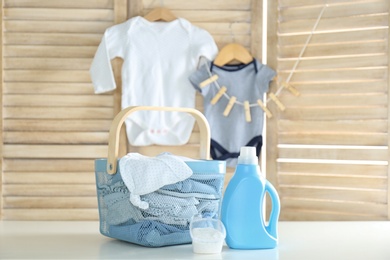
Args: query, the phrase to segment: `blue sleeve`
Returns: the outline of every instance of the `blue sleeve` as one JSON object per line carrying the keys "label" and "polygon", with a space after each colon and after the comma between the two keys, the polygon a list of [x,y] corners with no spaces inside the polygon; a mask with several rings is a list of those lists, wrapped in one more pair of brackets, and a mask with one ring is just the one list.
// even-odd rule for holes
{"label": "blue sleeve", "polygon": [[276,75],[276,71],[266,65],[262,64],[259,61],[258,64],[258,70],[257,75],[260,86],[262,92],[268,92],[269,88],[269,84]]}
{"label": "blue sleeve", "polygon": [[193,87],[198,91],[204,96],[206,96],[210,88],[211,84],[208,85],[202,88],[199,86],[200,84],[201,83],[209,78],[210,78],[209,73],[209,69],[207,64],[204,64],[188,77]]}

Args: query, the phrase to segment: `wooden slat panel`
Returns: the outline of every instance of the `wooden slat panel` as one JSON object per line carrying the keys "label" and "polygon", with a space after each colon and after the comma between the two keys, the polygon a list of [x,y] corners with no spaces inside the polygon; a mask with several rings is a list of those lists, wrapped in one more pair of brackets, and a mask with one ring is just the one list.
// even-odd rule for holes
{"label": "wooden slat panel", "polygon": [[[33,159],[20,159],[12,158],[10,159],[4,158],[3,163],[3,168],[4,172],[12,172],[10,171],[19,172],[32,172],[30,171],[39,172],[61,172],[79,172],[94,172],[94,159],[82,159],[78,158],[70,159],[41,159],[37,158],[32,160]],[[107,158],[107,155],[106,155],[100,158]]]}
{"label": "wooden slat panel", "polygon": [[364,94],[349,94],[329,95],[319,94],[317,95],[311,94],[302,95],[298,98],[294,96],[289,94],[280,96],[280,101],[287,106],[291,104],[298,107],[318,107],[341,106],[345,107],[350,106],[354,107],[359,106],[386,106],[388,101],[387,95],[383,93],[366,93]]}
{"label": "wooden slat panel", "polygon": [[90,76],[89,71],[77,70],[7,70],[4,77],[4,81],[40,82],[90,82]]}
{"label": "wooden slat panel", "polygon": [[315,132],[340,133],[365,133],[369,134],[380,133],[387,133],[387,120],[355,120],[333,121],[318,121],[316,120],[314,124],[313,121],[302,121],[280,120],[278,123],[278,128],[281,133],[298,132],[304,132],[311,133]]}
{"label": "wooden slat panel", "polygon": [[3,110],[3,117],[6,118],[33,119],[82,119],[86,118],[91,119],[111,119],[115,116],[112,108],[71,108],[56,108],[58,107],[48,109],[43,107],[5,107]]}
{"label": "wooden slat panel", "polygon": [[[384,53],[382,54],[376,54],[368,56],[366,55],[358,56],[350,57],[352,56],[343,57],[343,56],[320,59],[313,58],[301,59],[297,71],[305,71],[309,73],[316,70],[333,69],[363,68],[376,67],[382,67],[387,66],[387,57]],[[297,60],[292,58],[290,59],[279,59],[279,71],[284,72],[290,72],[294,65]]]}
{"label": "wooden slat panel", "polygon": [[[358,42],[362,43],[375,42],[382,42],[388,35],[388,31],[384,28],[379,28],[377,29],[368,30],[362,31],[346,31],[342,32],[332,31],[325,33],[318,33],[314,32],[312,36],[309,44],[310,48],[316,45],[332,44],[339,43],[347,43]],[[303,47],[309,35],[280,35],[278,39],[279,46],[288,47],[299,46]]]}
{"label": "wooden slat panel", "polygon": [[72,196],[76,197],[81,196],[96,196],[96,185],[92,184],[80,184],[82,185],[74,184],[65,185],[57,184],[47,184],[43,185],[37,184],[7,184],[3,186],[3,196],[64,196]]}
{"label": "wooden slat panel", "polygon": [[[382,79],[387,76],[387,72],[385,68],[374,68],[372,69],[345,70],[325,71],[317,71],[308,73],[296,72],[293,74],[291,83],[304,81],[315,82],[337,81],[341,82],[346,81],[359,81],[378,80]],[[287,78],[287,73],[280,73],[282,78]]]}
{"label": "wooden slat panel", "polygon": [[368,133],[366,134],[349,133],[341,134],[336,132],[332,133],[308,133],[302,132],[300,133],[280,133],[280,143],[287,144],[308,144],[331,145],[356,145],[379,146],[387,146],[388,137],[387,133],[377,134]]}
{"label": "wooden slat panel", "polygon": [[[352,2],[342,4],[334,5],[330,5],[323,14],[323,18],[346,17],[367,15],[380,13],[384,13],[388,11],[388,1],[370,1],[362,2],[350,1]],[[314,6],[305,6],[305,8],[298,7],[294,8],[287,8],[281,9],[280,15],[283,16],[283,22],[289,22],[293,20],[316,19],[322,8],[321,4]]]}
{"label": "wooden slat panel", "polygon": [[[387,169],[388,174],[387,175],[388,179],[387,208],[387,220],[390,220],[390,162],[390,112],[390,79],[389,75],[390,73],[390,60],[387,67],[388,70],[387,75],[387,77],[385,81],[387,84],[388,103],[387,107],[388,111],[388,139],[387,148],[388,146],[388,171]],[[390,5],[387,12],[388,16],[388,24],[389,26],[390,24]],[[390,31],[390,27],[388,26],[388,35],[387,40],[389,46],[390,43],[390,39],[389,35]],[[389,58],[390,54],[390,50],[388,47],[387,51],[387,55]]]}
{"label": "wooden slat panel", "polygon": [[4,209],[3,214],[3,220],[28,220],[32,221],[37,220],[35,221],[54,220],[62,221],[73,220],[98,220],[98,209]]}
{"label": "wooden slat panel", "polygon": [[[4,132],[4,143],[9,144],[108,144],[108,132],[45,132],[41,131],[39,132]],[[195,132],[191,134],[188,144],[199,144],[200,140],[200,136],[199,132]]]}
{"label": "wooden slat panel", "polygon": [[199,27],[204,29],[213,35],[214,34],[223,34],[244,35],[249,35],[251,30],[250,28],[250,24],[241,22],[235,23],[217,23],[197,22],[192,23],[192,24]]}
{"label": "wooden slat panel", "polygon": [[284,158],[307,159],[315,159],[338,160],[360,160],[387,161],[388,159],[387,149],[382,149],[374,147],[371,150],[368,146],[366,149],[358,149],[348,148],[342,149],[329,147],[329,149],[319,148],[314,146],[305,149],[293,148],[279,148],[279,158]]}
{"label": "wooden slat panel", "polygon": [[[193,23],[196,22],[232,22],[230,23],[239,22],[250,22],[251,16],[251,12],[246,10],[245,11],[239,10],[202,10],[198,11],[190,10],[171,10],[177,17],[183,17]],[[144,9],[142,15],[149,13],[152,9]]]}
{"label": "wooden slat panel", "polygon": [[3,146],[3,158],[29,158],[33,159],[48,158],[73,158],[78,159],[93,158],[91,159],[106,157],[107,155],[107,145],[14,145],[8,144]]}
{"label": "wooden slat panel", "polygon": [[27,100],[25,95],[13,95],[7,94],[3,104],[5,106],[19,106],[23,107],[27,106],[38,107],[38,106],[45,107],[113,107],[114,103],[112,97],[107,95],[29,95],[29,98]]}
{"label": "wooden slat panel", "polygon": [[[230,39],[230,41],[223,43],[225,42],[218,43],[216,44],[218,49],[222,49],[225,45],[230,43],[232,42]],[[243,45],[243,47],[247,49],[250,49],[250,44],[248,45],[244,45],[245,44],[237,41],[233,41],[235,42]],[[232,39],[233,39],[233,37],[229,37]]]}
{"label": "wooden slat panel", "polygon": [[313,163],[278,163],[279,173],[283,174],[286,173],[319,174],[346,175],[350,175],[354,176],[358,175],[363,176],[369,175],[370,176],[382,177],[382,178],[387,176],[387,165],[368,165],[346,164],[335,164]]}
{"label": "wooden slat panel", "polygon": [[4,8],[17,7],[24,7],[37,8],[41,7],[52,8],[106,8],[112,8],[113,6],[111,0],[85,0],[81,1],[77,0],[69,0],[65,1],[61,0],[52,0],[48,1],[44,0],[4,0]]}
{"label": "wooden slat panel", "polygon": [[5,33],[3,41],[5,45],[10,45],[14,44],[19,45],[57,45],[61,46],[66,45],[70,46],[74,45],[83,46],[94,46],[99,44],[102,38],[101,34],[92,34],[80,33],[76,34],[64,33],[21,33]]}
{"label": "wooden slat panel", "polygon": [[[14,20],[10,21],[5,21],[4,26],[8,32],[25,32],[27,31],[33,33],[33,32],[44,33],[85,33],[89,34],[93,33],[102,34],[109,27],[114,24],[111,22],[100,21],[90,22],[75,22],[71,21],[67,22],[59,21],[50,21],[50,23],[45,22],[41,21],[17,21]],[[250,35],[250,24],[242,22],[226,23],[228,22],[222,23],[214,22],[216,23],[198,22],[194,22],[193,24],[210,32],[212,35],[217,34],[221,34],[230,35],[231,33],[234,35]],[[39,29],[35,28],[38,27]],[[96,52],[96,46],[95,49]]]}
{"label": "wooden slat panel", "polygon": [[307,120],[318,120],[318,119],[322,121],[327,120],[362,120],[369,119],[367,120],[378,119],[387,119],[387,107],[334,107],[332,108],[290,108],[284,111],[280,116],[282,119]]}
{"label": "wooden slat panel", "polygon": [[327,174],[312,174],[290,173],[286,174],[281,172],[279,175],[279,185],[291,185],[300,186],[298,185],[308,186],[312,185],[318,187],[318,186],[325,187],[353,188],[362,189],[370,189],[387,190],[387,177],[383,176],[355,175],[343,175],[339,174],[335,175]]}
{"label": "wooden slat panel", "polygon": [[[0,170],[1,168],[0,175],[0,220],[2,219],[3,213],[3,203],[2,199],[3,187],[3,181],[2,177],[3,171],[2,172],[3,166],[2,150],[3,142],[2,138],[3,128],[3,107],[1,104],[0,111],[0,117],[1,115],[0,124]],[[3,22],[3,14],[1,11],[0,15],[1,19],[0,35],[1,43],[1,47],[0,52],[2,58],[3,56],[3,47],[2,49],[3,35],[4,31],[2,20]],[[3,100],[3,80],[1,80],[0,85],[0,98],[2,102]],[[3,71],[3,58],[1,59],[0,68],[0,76],[2,79]]]}
{"label": "wooden slat panel", "polygon": [[[50,23],[42,21],[37,21],[9,20],[4,22],[4,26],[7,32],[26,32],[35,33],[33,32],[42,33],[85,33],[89,34],[94,33],[101,34],[109,27],[113,25],[113,23],[108,21],[82,21],[78,22],[74,21],[50,21]],[[236,22],[232,23],[226,22],[205,22],[195,22],[192,24],[205,29],[212,34],[223,34],[230,35],[230,33],[237,35],[250,35],[250,24],[242,22]]]}
{"label": "wooden slat panel", "polygon": [[[355,93],[373,93],[378,92],[387,93],[387,84],[381,79],[369,79],[362,81],[357,82],[353,81],[345,82],[347,81],[341,81],[337,82],[335,78],[335,81],[321,82],[302,82],[293,84],[301,93],[310,94],[333,94],[340,93],[338,94]],[[366,86],[370,86],[369,88]]]}
{"label": "wooden slat panel", "polygon": [[66,120],[66,124],[64,124],[64,120],[46,119],[37,120],[31,119],[27,120],[15,119],[5,119],[4,122],[4,130],[7,131],[89,131],[94,132],[105,131],[109,131],[111,124],[112,120],[90,120],[86,119],[74,120]]}
{"label": "wooden slat panel", "polygon": [[231,34],[216,34],[212,35],[217,45],[222,47],[232,42],[236,42],[241,44],[247,48],[249,49],[249,46],[251,46],[251,37],[248,35],[236,35],[232,36]]}
{"label": "wooden slat panel", "polygon": [[[328,19],[322,19],[317,28],[315,32],[325,32],[331,30],[341,31],[346,30],[361,30],[362,28],[367,29],[386,28],[388,23],[388,19],[387,14],[378,14],[376,15],[351,17],[347,17]],[[316,19],[309,19],[303,20],[290,21],[287,23],[281,22],[279,28],[279,32],[283,34],[288,33],[309,33],[315,23]]]}
{"label": "wooden slat panel", "polygon": [[53,208],[78,209],[76,208],[84,209],[88,208],[95,209],[97,208],[97,200],[96,196],[86,197],[38,197],[34,196],[28,197],[9,197],[5,196],[4,199],[4,209],[15,209],[20,208],[29,209],[36,208],[34,209],[43,208]]}
{"label": "wooden slat panel", "polygon": [[9,172],[7,171],[3,173],[3,183],[6,184],[95,184],[95,177],[94,172],[58,172],[60,171],[52,172]]}
{"label": "wooden slat panel", "polygon": [[[72,70],[89,70],[91,63],[91,59],[87,58],[77,58],[61,59],[61,62],[59,63],[57,58],[28,58],[20,57],[18,58],[12,57],[4,59],[4,69],[31,69],[44,70],[46,69],[63,70],[67,69]],[[90,91],[93,86],[89,85]]]}
{"label": "wooden slat panel", "polygon": [[81,18],[86,21],[112,21],[114,17],[114,14],[113,10],[107,9],[95,9],[87,8],[89,9],[53,8],[34,8],[34,11],[28,8],[4,8],[4,12],[3,19],[8,20],[33,20],[56,21],[77,21]]}
{"label": "wooden slat panel", "polygon": [[50,21],[50,23],[45,21],[35,21],[27,20],[29,21],[19,20],[5,20],[3,23],[4,27],[7,32],[25,32],[52,33],[97,33],[103,34],[106,29],[115,24],[111,21]]}
{"label": "wooden slat panel", "polygon": [[93,58],[96,51],[96,46],[60,46],[62,47],[54,46],[37,46],[29,45],[31,46],[23,45],[5,45],[4,48],[4,57],[31,57],[66,58]]}
{"label": "wooden slat panel", "polygon": [[[313,6],[323,6],[324,4],[323,2],[319,2],[316,0],[280,0],[279,3],[279,7],[281,8],[294,7],[298,7],[303,5],[308,7]],[[352,0],[327,0],[327,4],[332,5],[330,6],[341,4],[351,4],[351,1]],[[370,2],[374,3],[378,1],[376,0],[354,0],[352,3],[359,3]]]}
{"label": "wooden slat panel", "polygon": [[[342,44],[338,43],[331,45],[324,45],[312,46],[305,51],[305,57],[315,57],[338,56],[373,55],[384,54],[387,48],[387,45],[385,41],[378,42],[374,42],[362,43],[358,42],[350,43],[344,43]],[[298,57],[301,50],[303,46],[298,46],[296,47],[280,47],[280,54],[279,54],[281,58],[294,58]]]}
{"label": "wooden slat panel", "polygon": [[[269,125],[274,128],[267,132],[278,136],[270,139],[271,145],[277,146],[277,156],[269,169],[277,168],[276,172],[282,204],[281,220],[384,220],[388,218],[388,97],[388,64],[388,44],[389,2],[381,0],[330,0],[302,56],[299,56],[324,5],[318,1],[306,0],[280,0],[278,6],[271,5],[272,10],[278,13],[279,26],[274,34],[270,29],[272,39],[277,39],[277,49],[274,42],[268,45],[275,54],[272,64],[276,64],[280,83],[287,78],[299,58],[299,63],[292,76],[290,83],[300,91],[301,96],[295,97],[284,90],[279,98],[287,108],[283,113],[274,108],[274,114],[279,122]],[[268,107],[276,108],[272,101]]]}
{"label": "wooden slat panel", "polygon": [[4,143],[9,144],[72,144],[108,144],[108,132],[93,132],[95,133],[87,132],[45,132],[42,131],[38,132],[4,132]]}
{"label": "wooden slat panel", "polygon": [[[91,94],[95,93],[91,82],[87,83],[68,82],[64,83],[50,82],[7,82],[3,84],[3,92],[6,94],[38,94],[36,93],[45,94],[75,94],[80,95]],[[113,94],[110,91],[108,94],[109,95]],[[103,93],[99,95],[104,95]]]}
{"label": "wooden slat panel", "polygon": [[292,211],[309,210],[321,211],[325,214],[328,212],[337,212],[341,214],[348,214],[365,215],[380,216],[381,218],[385,218],[387,214],[387,208],[386,204],[372,203],[350,202],[334,200],[333,201],[323,200],[305,199],[285,198],[282,202],[285,207],[285,211],[292,212]]}
{"label": "wooden slat panel", "polygon": [[[252,2],[249,0],[215,0],[211,1],[205,0],[197,0],[196,2],[192,1],[164,0],[164,6],[171,9],[190,10],[204,10],[207,5],[207,9],[216,10],[249,10],[251,6],[250,3]],[[143,0],[144,8],[154,8],[160,6],[160,4],[158,1],[150,0]]]}
{"label": "wooden slat panel", "polygon": [[308,198],[326,200],[342,200],[354,202],[363,202],[378,203],[383,204],[387,203],[387,190],[359,189],[327,188],[322,188],[310,186],[290,186],[280,185],[280,195],[283,197]]}

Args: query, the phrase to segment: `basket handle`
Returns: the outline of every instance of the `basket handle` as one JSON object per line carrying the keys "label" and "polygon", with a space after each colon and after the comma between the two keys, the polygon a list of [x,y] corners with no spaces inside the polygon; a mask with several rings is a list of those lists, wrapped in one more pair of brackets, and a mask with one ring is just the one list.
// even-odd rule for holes
{"label": "basket handle", "polygon": [[203,114],[199,111],[195,109],[191,108],[175,107],[165,107],[143,106],[133,106],[124,109],[119,112],[115,117],[112,123],[109,134],[108,154],[107,167],[107,173],[111,174],[115,174],[117,171],[117,162],[119,151],[119,140],[120,130],[123,123],[128,116],[133,113],[137,111],[163,111],[184,112],[192,115],[195,119],[199,127],[200,131],[200,157],[204,159],[210,159],[210,129],[207,120]]}

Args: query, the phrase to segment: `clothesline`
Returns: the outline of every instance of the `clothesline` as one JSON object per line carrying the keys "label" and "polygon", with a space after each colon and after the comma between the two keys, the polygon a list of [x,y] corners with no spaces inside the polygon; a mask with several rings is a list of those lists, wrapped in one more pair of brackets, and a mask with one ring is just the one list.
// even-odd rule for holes
{"label": "clothesline", "polygon": [[[315,30],[316,30],[319,23],[322,17],[325,10],[328,6],[328,4],[325,4],[322,9],[311,31],[295,63],[287,78],[285,82],[286,82],[288,85],[290,81],[304,53],[313,35]],[[283,86],[277,90],[275,94],[278,96],[283,89]],[[268,99],[267,102],[269,101]]]}
{"label": "clothesline", "polygon": [[[221,87],[218,82],[218,75],[213,75],[207,62],[202,61],[202,59],[200,63],[207,65],[207,71],[210,77],[205,82],[207,81],[218,89],[218,92],[215,97],[217,102],[222,96],[229,100],[228,106],[232,106],[235,104],[246,107],[246,111],[250,107],[255,107],[260,106],[266,113],[268,117],[271,117],[272,115],[268,109],[267,110],[266,104],[272,100],[281,110],[285,109],[284,105],[280,102],[277,96],[279,96],[282,90],[286,88],[291,91],[294,95],[298,95],[299,93],[296,89],[292,87],[289,83],[295,71],[298,66],[305,51],[323,15],[325,10],[328,6],[327,2],[321,10],[313,27],[297,59],[286,80],[281,83],[281,87],[279,87],[275,93],[271,93],[267,96],[269,96],[265,102],[258,100],[258,103],[254,103],[248,104],[248,100],[243,102],[231,97],[227,92],[229,92],[225,86]],[[248,111],[245,112],[248,113]]]}

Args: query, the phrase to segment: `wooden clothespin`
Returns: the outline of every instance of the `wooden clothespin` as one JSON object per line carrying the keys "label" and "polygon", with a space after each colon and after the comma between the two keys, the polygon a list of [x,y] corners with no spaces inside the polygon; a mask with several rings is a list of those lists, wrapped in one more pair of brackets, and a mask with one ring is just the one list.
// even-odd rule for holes
{"label": "wooden clothespin", "polygon": [[282,86],[285,88],[290,91],[293,95],[298,96],[300,95],[300,92],[289,83],[285,82],[284,83],[283,81]]}
{"label": "wooden clothespin", "polygon": [[217,103],[224,93],[226,93],[227,89],[225,86],[222,86],[215,96],[212,99],[210,103],[213,105],[215,105]]}
{"label": "wooden clothespin", "polygon": [[271,112],[262,101],[263,100],[258,99],[257,102],[258,104],[263,110],[265,112],[267,117],[270,118],[272,117],[272,113]]}
{"label": "wooden clothespin", "polygon": [[279,108],[280,110],[284,111],[286,108],[285,107],[276,96],[275,94],[271,93],[269,95],[270,97],[276,104]]}
{"label": "wooden clothespin", "polygon": [[218,79],[218,75],[214,74],[216,75],[214,75],[207,79],[201,82],[199,85],[200,88],[204,88],[206,86],[210,84]]}
{"label": "wooden clothespin", "polygon": [[226,118],[228,116],[236,101],[236,97],[234,96],[232,96],[229,101],[228,104],[225,109],[223,113],[223,114]]}
{"label": "wooden clothespin", "polygon": [[244,105],[245,115],[246,122],[251,122],[251,117],[250,106],[248,101],[244,101]]}

